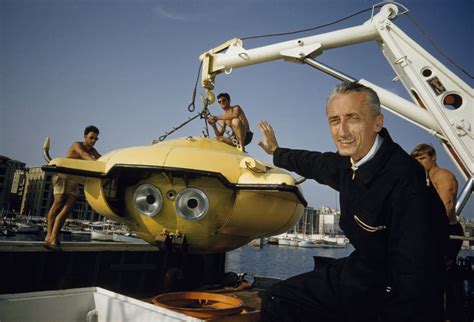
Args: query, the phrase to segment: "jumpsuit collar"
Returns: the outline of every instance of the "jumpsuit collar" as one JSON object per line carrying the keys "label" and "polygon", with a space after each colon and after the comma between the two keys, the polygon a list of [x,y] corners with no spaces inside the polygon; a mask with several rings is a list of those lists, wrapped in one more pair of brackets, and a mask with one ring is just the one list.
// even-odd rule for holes
{"label": "jumpsuit collar", "polygon": [[364,164],[373,158],[380,147],[383,141],[383,138],[378,134],[377,133],[374,143],[369,151],[361,160],[357,161],[354,161],[351,157],[350,161],[352,165],[352,170],[355,171],[362,165]]}
{"label": "jumpsuit collar", "polygon": [[[390,155],[389,151],[393,148],[393,141],[388,132],[384,127],[379,133],[377,137],[378,139],[380,136],[380,141],[377,147],[377,139],[372,148],[367,155],[356,164],[358,168],[357,169],[355,178],[360,181],[364,184],[368,184],[378,172],[377,170],[383,166],[387,160]],[[370,155],[366,160],[363,159]],[[370,153],[374,150],[372,154]]]}

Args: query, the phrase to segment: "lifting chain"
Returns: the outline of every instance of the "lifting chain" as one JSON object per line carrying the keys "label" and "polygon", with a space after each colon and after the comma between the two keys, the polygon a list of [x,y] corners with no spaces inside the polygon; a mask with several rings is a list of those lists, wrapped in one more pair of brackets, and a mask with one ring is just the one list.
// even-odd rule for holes
{"label": "lifting chain", "polygon": [[[203,132],[204,136],[208,137],[209,135],[208,128],[208,124],[207,120],[211,115],[208,109],[208,102],[206,99],[205,104],[203,110],[196,115],[192,117],[189,117],[188,120],[171,129],[170,131],[166,131],[164,135],[160,136],[158,140],[159,142],[163,141],[171,134],[175,132],[183,127],[195,119],[199,117],[199,118],[204,119],[206,128],[205,127],[206,133]],[[194,102],[189,105],[193,104],[192,105],[194,111]]]}
{"label": "lifting chain", "polygon": [[[199,117],[199,118],[204,119],[205,123],[205,131],[202,132],[205,137],[209,137],[208,118],[212,116],[209,111],[208,108],[209,103],[209,99],[205,98],[201,95],[201,101],[203,102],[204,106],[203,110],[196,115],[188,118],[188,120],[171,129],[170,131],[166,131],[165,134],[159,137],[158,141],[154,140],[153,143],[157,143],[163,141],[171,134],[182,128],[193,120]],[[187,108],[189,112],[195,112],[195,104],[196,94],[198,83],[200,73],[202,66],[202,60],[198,72],[198,76],[195,83],[192,96],[192,101]]]}

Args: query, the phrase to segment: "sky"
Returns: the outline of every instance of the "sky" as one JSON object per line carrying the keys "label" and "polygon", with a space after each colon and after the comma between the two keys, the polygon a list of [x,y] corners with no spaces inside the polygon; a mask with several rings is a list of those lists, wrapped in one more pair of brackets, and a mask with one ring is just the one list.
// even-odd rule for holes
{"label": "sky", "polygon": [[[195,115],[186,109],[190,104],[200,62],[198,58],[200,54],[232,38],[284,32],[308,28],[331,22],[372,6],[375,2],[360,0],[154,0],[0,0],[0,154],[24,162],[30,167],[43,165],[42,147],[45,137],[51,137],[51,157],[64,156],[72,142],[83,140],[83,129],[92,123],[100,128],[100,139],[95,146],[101,154],[130,146],[148,145],[164,133]],[[261,137],[257,127],[260,120],[266,120],[274,126],[280,146],[322,151],[335,151],[325,117],[325,103],[328,93],[339,81],[308,66],[279,61],[234,70],[231,74],[217,76],[215,93],[229,92],[233,103],[243,108],[255,134],[247,152],[257,159],[271,163],[271,159],[257,144]],[[410,0],[401,2],[441,48],[457,63],[473,74],[473,20],[474,0]],[[401,84],[393,82],[394,73],[375,43],[371,42],[327,51],[316,59],[357,79],[364,78],[405,98],[410,99]],[[393,139],[409,152],[417,143],[430,143],[438,150],[438,165],[453,171],[462,187],[466,182],[433,135],[385,111],[385,125]],[[247,49],[363,24],[370,17],[369,11],[342,23],[304,34],[243,41]],[[308,180],[301,186],[309,205],[318,208],[322,205],[339,208],[337,192]],[[472,87],[473,81],[451,65],[426,41],[410,20],[403,16],[394,21],[397,25]],[[193,135],[200,136],[205,124],[198,119],[171,135],[169,139]],[[465,217],[474,218],[474,201],[470,200],[464,212]],[[212,114],[221,114],[216,103],[210,106]],[[203,108],[197,98],[197,109]]]}

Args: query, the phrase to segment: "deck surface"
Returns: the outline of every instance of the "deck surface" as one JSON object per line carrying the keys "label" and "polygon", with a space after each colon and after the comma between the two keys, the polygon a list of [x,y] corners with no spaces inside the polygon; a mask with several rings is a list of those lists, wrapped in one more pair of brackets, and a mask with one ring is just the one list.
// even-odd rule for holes
{"label": "deck surface", "polygon": [[[89,252],[112,251],[144,251],[148,252],[153,251],[159,251],[158,247],[145,243],[132,243],[110,242],[66,242],[61,242],[61,250],[64,252]],[[43,241],[0,241],[0,252],[54,252],[44,247]]]}

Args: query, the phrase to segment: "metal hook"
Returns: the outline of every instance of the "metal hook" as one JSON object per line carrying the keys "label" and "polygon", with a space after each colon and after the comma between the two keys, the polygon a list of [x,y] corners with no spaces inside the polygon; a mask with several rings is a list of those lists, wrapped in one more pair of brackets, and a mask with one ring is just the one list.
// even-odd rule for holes
{"label": "metal hook", "polygon": [[210,90],[209,89],[205,89],[207,95],[207,99],[201,92],[200,97],[201,101],[206,107],[209,105],[213,104],[215,101],[215,97],[214,93]]}

